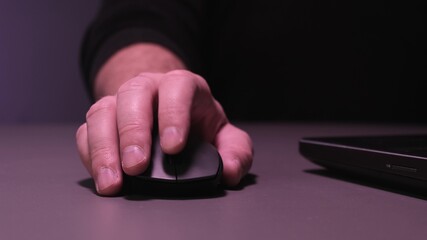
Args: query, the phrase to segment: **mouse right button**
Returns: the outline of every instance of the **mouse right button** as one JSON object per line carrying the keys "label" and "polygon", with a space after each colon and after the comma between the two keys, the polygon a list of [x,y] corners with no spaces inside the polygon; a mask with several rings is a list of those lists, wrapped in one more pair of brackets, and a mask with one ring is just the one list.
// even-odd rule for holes
{"label": "mouse right button", "polygon": [[217,179],[222,172],[222,161],[218,153],[215,148],[211,145],[207,143],[196,143],[183,150],[180,154],[179,160],[175,162],[177,181],[191,181],[205,179]]}

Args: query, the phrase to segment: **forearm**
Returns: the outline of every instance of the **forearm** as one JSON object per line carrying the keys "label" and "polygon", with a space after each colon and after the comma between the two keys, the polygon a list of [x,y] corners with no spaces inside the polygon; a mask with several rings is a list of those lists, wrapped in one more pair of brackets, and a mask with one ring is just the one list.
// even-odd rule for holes
{"label": "forearm", "polygon": [[173,53],[160,45],[148,43],[137,43],[129,46],[118,51],[107,60],[97,73],[93,86],[95,99],[99,99],[104,96],[110,95],[114,95],[122,84],[128,80],[143,72],[157,72],[162,73],[177,69],[184,69],[186,68],[183,62]]}

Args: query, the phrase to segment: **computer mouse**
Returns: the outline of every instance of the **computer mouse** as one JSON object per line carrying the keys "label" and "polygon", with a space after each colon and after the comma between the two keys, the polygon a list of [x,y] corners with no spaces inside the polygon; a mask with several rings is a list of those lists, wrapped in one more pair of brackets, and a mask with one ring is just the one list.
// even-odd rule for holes
{"label": "computer mouse", "polygon": [[133,178],[139,183],[139,187],[152,192],[167,194],[181,194],[208,192],[217,189],[221,179],[223,166],[221,157],[213,145],[194,136],[190,135],[187,141],[186,147],[179,153],[174,155],[165,154],[161,149],[159,137],[153,137],[151,158],[149,168],[143,173]]}

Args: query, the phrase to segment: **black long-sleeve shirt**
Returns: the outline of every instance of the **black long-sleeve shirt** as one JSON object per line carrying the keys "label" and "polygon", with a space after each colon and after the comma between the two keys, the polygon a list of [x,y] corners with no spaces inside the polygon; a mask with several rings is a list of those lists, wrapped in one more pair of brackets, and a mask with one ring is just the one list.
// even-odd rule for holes
{"label": "black long-sleeve shirt", "polygon": [[82,69],[89,86],[95,74],[106,60],[118,49],[135,42],[153,42],[161,44],[176,53],[191,70],[204,76],[211,86],[214,96],[221,102],[230,118],[249,120],[293,120],[408,121],[427,122],[427,75],[426,0],[395,1],[377,0],[329,0],[325,1],[311,0],[128,0],[106,0],[87,32],[82,49]]}

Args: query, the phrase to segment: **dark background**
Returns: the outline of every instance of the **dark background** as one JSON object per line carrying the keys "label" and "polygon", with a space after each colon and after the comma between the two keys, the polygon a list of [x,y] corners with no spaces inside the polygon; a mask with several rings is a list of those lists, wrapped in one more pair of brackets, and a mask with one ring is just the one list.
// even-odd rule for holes
{"label": "dark background", "polygon": [[80,44],[84,31],[96,12],[100,1],[75,0],[71,1],[40,0],[36,1],[30,0],[5,1],[0,8],[0,123],[28,123],[79,122],[83,121],[90,102],[85,90],[78,64],[79,50]]}
{"label": "dark background", "polygon": [[[424,105],[426,84],[425,77],[425,42],[423,10],[418,8],[418,1],[411,1],[407,4],[388,4],[390,11],[384,13],[381,0],[377,5],[368,4],[369,8],[362,4],[356,8],[351,4],[352,13],[363,16],[356,26],[362,29],[372,29],[366,37],[364,31],[360,31],[359,38],[354,38],[352,28],[341,27],[341,22],[335,19],[344,19],[345,12],[337,12],[339,18],[323,17],[324,9],[318,9],[319,18],[327,22],[317,21],[321,27],[317,35],[307,35],[316,41],[322,37],[329,35],[323,35],[324,26],[331,31],[335,29],[346,29],[347,36],[341,31],[337,33],[340,41],[329,42],[327,37],[320,44],[306,44],[298,38],[282,37],[293,43],[301,43],[309,46],[306,55],[294,50],[294,54],[287,55],[294,62],[288,63],[300,79],[314,79],[299,73],[319,75],[322,70],[325,76],[330,73],[338,80],[337,84],[330,84],[328,89],[338,95],[326,94],[324,78],[317,82],[318,85],[309,85],[303,81],[298,82],[296,88],[284,88],[291,89],[290,94],[284,94],[281,88],[277,88],[278,94],[271,94],[270,90],[264,95],[274,99],[264,101],[269,103],[273,102],[290,103],[281,109],[297,112],[301,110],[307,113],[306,119],[322,118],[331,120],[338,112],[342,118],[346,117],[344,110],[351,110],[347,118],[355,120],[354,115],[365,117],[358,110],[362,112],[368,109],[373,114],[367,115],[373,119],[401,121],[400,116],[425,123],[427,119],[427,112],[419,109],[419,105]],[[0,8],[0,124],[23,123],[83,122],[90,103],[79,68],[79,50],[84,31],[96,13],[101,0],[89,1],[80,0],[68,1],[41,0],[37,1],[25,0],[17,0],[3,3]],[[356,49],[355,54],[358,58],[349,57],[348,52],[340,51],[335,55],[322,53],[328,44],[335,47],[340,46],[337,42],[345,42],[345,35],[349,39],[363,44],[369,51],[363,52]],[[253,79],[256,74],[252,70],[257,69],[264,79],[276,80],[279,74],[273,71],[269,71],[272,77],[267,77],[262,68],[252,67],[251,57],[241,58],[247,60],[236,74],[239,79],[246,79],[248,73]],[[320,64],[317,71],[305,71],[304,61],[310,58],[316,67],[326,54],[340,65],[329,64],[333,70],[329,71]],[[259,102],[258,97],[244,96],[241,100],[252,99],[253,103],[235,103],[252,109]],[[383,83],[392,86],[391,79],[400,80],[400,75],[404,76],[401,88],[398,81],[394,85],[398,95],[384,87]],[[348,73],[358,72],[352,86],[341,80],[348,77]],[[347,69],[357,65],[342,61],[346,57],[362,64],[363,69]],[[335,99],[356,99],[365,102],[366,108],[357,101],[350,108],[348,102]],[[227,69],[221,61],[221,71],[212,71],[221,76],[212,79],[221,79]],[[228,67],[233,70],[235,65],[232,57],[224,56],[224,59],[230,59]],[[230,96],[235,95],[235,89],[240,86],[227,86]],[[249,115],[265,119],[268,113],[253,114],[249,111]],[[378,97],[376,92],[386,89],[384,98]],[[228,111],[230,117],[231,110],[243,109],[230,104]],[[220,101],[226,106],[226,100],[232,98],[225,94]],[[259,89],[256,81],[252,86],[246,83],[245,87]],[[316,104],[321,107],[314,107],[313,102],[306,99],[317,99]],[[386,41],[377,37],[378,29]],[[301,5],[296,8],[303,12],[305,5]],[[297,31],[293,36],[306,36]],[[307,29],[303,21],[299,29]],[[225,51],[230,55],[241,56],[233,52]],[[369,96],[374,97],[381,101],[371,101]],[[300,99],[299,103],[294,105],[293,99]],[[283,61],[282,55],[278,55],[278,61]],[[300,70],[292,64],[303,66]],[[305,95],[300,98],[299,93],[304,91]],[[285,112],[288,118],[292,119],[292,115]],[[318,58],[311,57],[317,51]],[[277,45],[269,44],[271,50]],[[228,83],[232,82],[224,78],[223,82]],[[413,89],[417,90],[417,94],[412,94]],[[234,28],[230,28],[230,32],[236,32]],[[244,48],[240,53],[248,53]],[[301,16],[297,10],[295,16]],[[371,94],[364,90],[371,89]],[[407,57],[406,52],[413,54]],[[278,115],[275,109],[272,114]],[[404,46],[399,49],[394,46]],[[233,49],[240,49],[232,45]]]}

